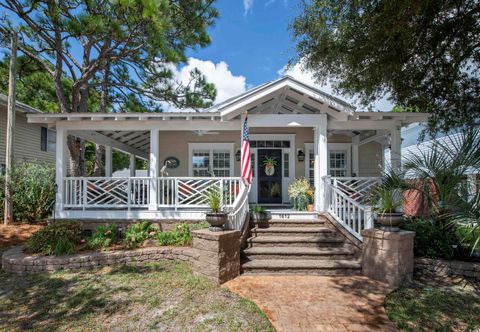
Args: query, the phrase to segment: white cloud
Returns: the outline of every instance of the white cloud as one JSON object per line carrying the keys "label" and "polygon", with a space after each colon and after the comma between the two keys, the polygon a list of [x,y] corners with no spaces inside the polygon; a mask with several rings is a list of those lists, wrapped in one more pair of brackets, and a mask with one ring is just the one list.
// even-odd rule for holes
{"label": "white cloud", "polygon": [[248,13],[252,11],[253,5],[253,0],[243,0],[244,14],[245,17]]}
{"label": "white cloud", "polygon": [[[327,82],[324,84],[319,84],[314,78],[311,72],[305,70],[300,61],[293,66],[289,67],[285,66],[276,72],[280,75],[278,76],[289,75],[298,80],[304,83],[314,86],[320,90],[337,97],[348,102],[357,107],[357,111],[363,110],[358,105],[353,98],[346,96],[339,95],[335,93],[333,88],[329,82]],[[372,105],[374,110],[382,111],[386,112],[391,110],[394,105],[384,97],[376,102]]]}
{"label": "white cloud", "polygon": [[[191,70],[195,68],[199,69],[205,76],[208,82],[216,85],[217,95],[214,103],[218,103],[232,97],[245,92],[247,89],[246,77],[240,75],[238,76],[234,75],[229,69],[227,63],[223,61],[216,63],[208,60],[206,61],[191,57],[188,60],[187,64],[179,69],[172,65],[168,64],[167,67],[173,72],[173,80],[177,82],[185,85],[189,83]],[[161,104],[165,111],[183,111],[167,103],[161,103]]]}

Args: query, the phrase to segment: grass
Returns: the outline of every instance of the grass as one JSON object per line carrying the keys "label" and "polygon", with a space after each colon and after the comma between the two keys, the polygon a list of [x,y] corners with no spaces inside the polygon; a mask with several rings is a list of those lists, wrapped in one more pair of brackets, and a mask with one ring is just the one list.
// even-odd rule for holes
{"label": "grass", "polygon": [[478,331],[480,328],[480,293],[471,286],[462,287],[453,285],[444,285],[415,282],[399,289],[387,296],[385,305],[389,318],[401,329],[407,331]]}
{"label": "grass", "polygon": [[187,263],[172,261],[164,261],[158,263],[139,266],[109,267],[83,272],[66,272],[20,277],[0,272],[0,331],[25,330],[51,331],[55,330],[84,331],[116,330],[121,331],[145,330],[192,331],[274,331],[267,318],[252,302],[241,298],[218,286],[206,279],[194,276]]}

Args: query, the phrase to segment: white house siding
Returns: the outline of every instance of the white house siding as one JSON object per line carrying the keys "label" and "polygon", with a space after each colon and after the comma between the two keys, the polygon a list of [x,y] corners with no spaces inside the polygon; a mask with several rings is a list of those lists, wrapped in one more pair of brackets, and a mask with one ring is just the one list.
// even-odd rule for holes
{"label": "white house siding", "polygon": [[376,177],[381,175],[382,168],[383,162],[383,150],[381,144],[374,142],[370,142],[359,147],[359,176],[364,177]]}
{"label": "white house siding", "polygon": [[[41,125],[27,123],[27,120],[25,114],[17,112],[14,134],[14,146],[15,162],[22,162],[26,161],[31,162],[43,162],[55,164],[55,152],[41,151]],[[7,112],[6,107],[0,105],[0,163],[5,164],[6,133],[7,117]]]}

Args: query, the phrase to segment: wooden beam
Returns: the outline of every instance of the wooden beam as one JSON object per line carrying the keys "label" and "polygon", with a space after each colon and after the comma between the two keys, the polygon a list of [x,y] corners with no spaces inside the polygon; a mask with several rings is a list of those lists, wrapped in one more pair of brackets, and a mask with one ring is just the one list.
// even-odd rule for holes
{"label": "wooden beam", "polygon": [[70,132],[72,135],[104,146],[109,146],[116,149],[124,152],[133,154],[144,159],[148,159],[149,155],[145,152],[141,150],[135,148],[129,145],[113,139],[107,136],[95,131],[83,131],[77,130],[79,131],[74,131]]}

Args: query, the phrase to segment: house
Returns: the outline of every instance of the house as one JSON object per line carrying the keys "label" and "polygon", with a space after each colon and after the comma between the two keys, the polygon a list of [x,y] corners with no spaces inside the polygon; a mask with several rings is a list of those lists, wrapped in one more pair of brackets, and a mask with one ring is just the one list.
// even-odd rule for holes
{"label": "house", "polygon": [[[360,230],[372,226],[371,214],[367,206],[362,205],[361,198],[378,179],[381,174],[385,149],[390,146],[393,152],[390,162],[395,167],[400,167],[401,141],[401,128],[410,124],[426,121],[428,115],[419,113],[357,112],[354,107],[346,102],[287,76],[262,85],[201,111],[157,113],[120,113],[28,114],[29,124],[55,128],[57,133],[56,166],[56,179],[58,187],[55,211],[57,218],[95,219],[175,219],[182,220],[203,219],[207,206],[206,194],[212,186],[220,189],[223,201],[230,211],[229,228],[242,228],[249,203],[285,209],[271,212],[285,219],[296,212],[289,211],[288,185],[296,178],[307,177],[315,187],[315,213],[328,212],[356,237],[361,240]],[[67,171],[68,150],[66,146],[67,135],[72,135],[106,146],[106,172],[104,178],[71,177]],[[149,169],[145,177],[135,176],[134,162],[131,163],[130,176],[111,177],[111,149],[118,149],[130,154],[133,162],[137,158],[148,159]],[[253,178],[251,186],[244,185],[240,178],[240,153],[242,126],[246,116],[249,129]],[[273,158],[276,162],[275,171],[267,174],[262,163],[267,158]],[[298,212],[295,218],[309,218],[312,214]]]}
{"label": "house", "polygon": [[[16,163],[25,162],[40,162],[55,165],[55,155],[56,133],[45,124],[27,122],[27,114],[42,114],[42,112],[23,103],[16,102],[16,116],[14,134],[14,158]],[[0,157],[1,173],[3,174],[5,169],[7,112],[7,96],[0,94]]]}

